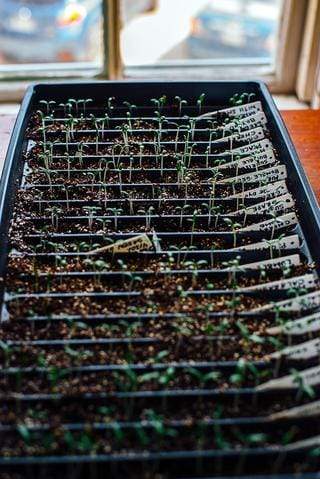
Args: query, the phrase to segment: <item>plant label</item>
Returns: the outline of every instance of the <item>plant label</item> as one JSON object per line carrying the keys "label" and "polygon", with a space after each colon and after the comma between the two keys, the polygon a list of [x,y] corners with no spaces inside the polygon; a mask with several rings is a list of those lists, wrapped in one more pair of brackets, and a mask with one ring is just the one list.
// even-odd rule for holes
{"label": "plant label", "polygon": [[271,311],[276,308],[281,310],[284,312],[295,312],[306,311],[318,308],[320,305],[320,291],[314,292],[299,296],[291,299],[269,304],[258,308],[253,309],[250,311],[255,312]]}
{"label": "plant label", "polygon": [[154,245],[146,234],[141,234],[125,240],[121,240],[117,241],[113,244],[102,247],[89,252],[92,254],[97,254],[102,252],[121,253],[126,253],[143,251],[152,249]]}
{"label": "plant label", "polygon": [[241,129],[254,129],[258,127],[263,126],[267,124],[267,119],[264,113],[260,112],[253,115],[244,117],[240,121]]}
{"label": "plant label", "polygon": [[287,194],[280,197],[259,203],[255,205],[228,213],[228,216],[232,216],[244,214],[248,215],[249,214],[261,214],[267,212],[273,211],[274,212],[285,211],[293,207],[294,207],[294,200],[290,193]]}
{"label": "plant label", "polygon": [[279,280],[257,285],[244,288],[245,291],[257,291],[266,289],[271,290],[280,290],[293,288],[306,289],[311,289],[317,286],[317,278],[315,274],[308,274],[304,275],[295,277],[287,279]]}
{"label": "plant label", "polygon": [[317,400],[310,403],[284,410],[270,415],[268,419],[272,420],[287,419],[299,417],[309,417],[316,416],[320,415],[320,400]]}
{"label": "plant label", "polygon": [[263,197],[265,200],[289,193],[285,181],[279,181],[274,183],[270,184],[250,190],[246,190],[236,194],[228,196],[229,199],[244,198],[256,198]]}
{"label": "plant label", "polygon": [[251,231],[262,231],[266,232],[271,231],[276,231],[277,229],[284,228],[298,224],[298,220],[296,214],[294,212],[284,215],[280,216],[274,219],[267,220],[260,223],[251,224],[246,227],[236,230],[240,232]]}
{"label": "plant label", "polygon": [[249,131],[262,127],[263,128],[267,123],[267,118],[263,112],[259,112],[259,113],[252,115],[244,117],[237,122],[231,122],[222,127],[223,132],[225,137],[225,132],[232,132],[236,131],[240,132]]}
{"label": "plant label", "polygon": [[[257,102],[254,102],[238,106],[232,107],[225,109],[219,110],[215,112],[210,113],[210,116],[215,114],[218,113],[224,113],[228,115],[229,117],[244,116],[251,116],[256,113],[258,112],[262,112],[264,110],[260,101],[255,101]],[[202,117],[209,116],[208,112]]]}
{"label": "plant label", "polygon": [[238,117],[242,117],[251,116],[259,112],[263,112],[263,108],[260,100],[242,105],[221,109],[210,112],[205,113],[195,118],[198,120],[209,118],[218,114],[226,114],[229,118]]}
{"label": "plant label", "polygon": [[320,331],[320,314],[319,312],[293,321],[289,321],[285,324],[281,326],[277,326],[267,329],[267,333],[271,335],[285,334],[288,335],[302,335]]}
{"label": "plant label", "polygon": [[[243,156],[241,155],[246,155],[256,153],[262,153],[267,151],[274,148],[273,147],[273,146],[269,139],[263,139],[265,140],[255,142],[250,144],[239,147],[233,150],[232,151],[233,154]],[[225,154],[224,152],[223,155]]]}
{"label": "plant label", "polygon": [[320,444],[320,435],[316,436],[314,436],[310,438],[304,439],[284,446],[284,450],[287,451],[299,451],[303,449],[310,449],[318,447]]}
{"label": "plant label", "polygon": [[265,152],[257,154],[253,156],[250,156],[226,163],[222,163],[222,164],[213,168],[220,171],[227,169],[251,169],[263,166],[273,165],[277,160],[272,149]]}
{"label": "plant label", "polygon": [[285,165],[281,165],[269,168],[251,173],[248,173],[231,178],[227,178],[217,181],[217,184],[240,183],[244,184],[247,183],[255,183],[260,181],[273,182],[286,179],[287,177],[287,171]]}
{"label": "plant label", "polygon": [[241,132],[238,134],[234,135],[236,140],[239,141],[248,141],[253,142],[258,141],[266,137],[263,129],[262,127],[258,127],[253,129]]}
{"label": "plant label", "polygon": [[[251,142],[255,142],[264,138],[265,136],[264,131],[262,127],[260,127],[250,130],[242,131],[239,133],[234,134],[227,136],[211,141],[211,144],[216,144],[223,143],[227,141],[232,142],[230,141],[247,142],[245,141]],[[233,149],[232,152],[234,151]]]}
{"label": "plant label", "polygon": [[287,389],[298,388],[300,380],[304,385],[309,386],[315,386],[320,384],[320,366],[316,366],[311,368],[305,369],[299,372],[299,380],[292,374],[288,375],[278,378],[270,380],[257,386],[256,389],[260,391],[268,390]]}
{"label": "plant label", "polygon": [[36,142],[33,140],[29,140],[27,144],[26,153],[28,153],[36,146]]}
{"label": "plant label", "polygon": [[155,251],[158,253],[162,251],[160,240],[154,229],[152,235],[152,240],[154,245]]}
{"label": "plant label", "polygon": [[[245,264],[240,266],[241,270],[249,270],[270,269],[281,268],[285,266],[288,267],[293,266],[297,266],[301,263],[299,254],[294,254],[296,255],[291,255],[284,257],[267,260],[250,263]],[[232,271],[232,266],[221,270],[223,271]]]}
{"label": "plant label", "polygon": [[279,239],[271,240],[270,241],[264,240],[260,242],[247,245],[240,247],[235,248],[236,250],[241,251],[260,250],[269,249],[273,249],[277,251],[293,249],[298,249],[300,245],[299,235],[292,235],[287,237]]}
{"label": "plant label", "polygon": [[279,358],[283,356],[293,360],[304,360],[312,358],[320,355],[320,339],[319,338],[310,340],[297,345],[287,347],[280,351],[277,351],[268,356],[271,358]]}

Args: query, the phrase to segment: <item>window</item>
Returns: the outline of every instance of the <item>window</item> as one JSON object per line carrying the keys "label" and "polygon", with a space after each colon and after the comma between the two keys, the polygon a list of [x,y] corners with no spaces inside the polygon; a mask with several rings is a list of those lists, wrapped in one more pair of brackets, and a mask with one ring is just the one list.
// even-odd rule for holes
{"label": "window", "polygon": [[37,71],[53,70],[82,69],[101,69],[103,62],[103,41],[102,0],[0,0],[0,69],[3,74],[10,72],[18,75],[22,71],[24,75]]}
{"label": "window", "polygon": [[306,14],[309,0],[0,0],[0,79],[27,80],[35,78],[80,77],[115,78],[122,74],[128,78],[159,78],[184,79],[203,78],[208,79],[261,78],[268,82],[274,92],[292,92],[295,87]]}
{"label": "window", "polygon": [[[271,68],[275,61],[282,4],[282,0],[225,0],[221,1],[213,0],[158,0],[158,7],[150,13],[141,14],[137,16],[125,18],[122,33],[122,47],[124,66],[187,65],[238,64],[252,63],[267,65]],[[124,7],[128,8],[131,0],[123,0]]]}
{"label": "window", "polygon": [[[132,77],[200,78],[201,79],[260,78],[267,82],[274,92],[292,92],[294,88],[305,16],[308,4],[307,0],[170,0],[156,0],[157,7],[153,12],[144,14],[132,19],[124,19],[121,35],[121,44],[125,75]],[[123,7],[130,4],[130,0],[122,0]]]}

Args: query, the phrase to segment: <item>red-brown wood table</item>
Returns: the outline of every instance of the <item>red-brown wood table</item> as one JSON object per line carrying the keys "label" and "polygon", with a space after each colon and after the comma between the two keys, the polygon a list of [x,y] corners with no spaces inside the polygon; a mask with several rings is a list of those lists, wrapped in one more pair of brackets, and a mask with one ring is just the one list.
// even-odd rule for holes
{"label": "red-brown wood table", "polygon": [[[298,152],[301,161],[320,204],[320,110],[288,110],[281,113]],[[5,154],[15,119],[15,115],[0,115],[0,170],[4,160]]]}
{"label": "red-brown wood table", "polygon": [[320,110],[290,110],[286,111],[280,111],[294,143],[302,164],[320,205]]}

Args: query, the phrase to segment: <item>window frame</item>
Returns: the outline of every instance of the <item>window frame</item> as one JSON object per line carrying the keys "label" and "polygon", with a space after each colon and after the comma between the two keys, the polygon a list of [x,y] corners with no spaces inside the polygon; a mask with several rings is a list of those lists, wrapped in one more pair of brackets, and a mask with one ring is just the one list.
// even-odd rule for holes
{"label": "window frame", "polygon": [[[267,67],[263,65],[263,61],[240,61],[227,64],[227,71],[225,77],[229,79],[248,77],[248,74],[266,82],[273,93],[281,93],[286,94],[294,92],[299,62],[299,53],[303,38],[305,21],[308,5],[308,0],[283,0],[282,10],[280,20],[278,35],[278,46],[274,68]],[[131,78],[146,76],[156,77],[160,75],[167,79],[173,73],[175,78],[177,73],[174,69],[174,65],[169,66],[169,61],[166,66],[163,61],[163,64],[149,67],[126,67],[124,71],[124,76]],[[224,79],[221,70],[226,70],[226,62],[212,60],[203,62],[199,61],[194,62],[199,68],[199,75],[197,71],[197,78]],[[184,65],[179,65],[184,74],[189,66],[186,61]]]}
{"label": "window frame", "polygon": [[320,49],[320,0],[309,0],[308,8],[306,18],[306,24],[305,33],[302,44],[299,65],[299,69],[297,77],[296,88],[298,98],[302,101],[312,101],[314,96],[319,90],[319,83],[318,79],[319,73],[318,69]]}
{"label": "window frame", "polygon": [[[261,79],[267,83],[271,91],[275,93],[292,93],[295,87],[299,62],[299,51],[302,43],[303,31],[308,4],[308,0],[283,0],[282,12],[279,29],[279,42],[274,71],[259,62],[242,62],[238,65],[228,65],[214,61],[206,62],[196,62],[197,66],[196,74],[190,64],[185,66],[180,64],[162,65],[151,67],[123,67],[121,59],[120,44],[121,20],[121,0],[102,0],[104,61],[102,66],[89,64],[65,64],[28,65],[21,71],[21,65],[6,65],[0,67],[0,100],[8,101],[8,96],[4,92],[10,83],[9,100],[20,99],[23,88],[28,82],[41,80],[52,81],[67,79],[99,79],[140,78],[145,77],[161,79],[177,78],[182,75],[188,78],[217,79],[248,78],[248,73],[252,77]],[[193,71],[188,72],[188,68]],[[53,65],[57,68],[52,69]]]}

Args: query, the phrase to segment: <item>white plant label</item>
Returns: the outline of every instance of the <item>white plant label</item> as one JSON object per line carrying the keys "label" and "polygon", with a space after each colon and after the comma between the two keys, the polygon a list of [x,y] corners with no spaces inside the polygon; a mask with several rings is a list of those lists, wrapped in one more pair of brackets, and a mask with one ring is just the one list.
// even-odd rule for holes
{"label": "white plant label", "polygon": [[1,310],[1,318],[0,322],[4,322],[9,320],[10,319],[10,315],[5,302],[3,302]]}
{"label": "white plant label", "polygon": [[113,244],[102,247],[89,252],[92,254],[97,254],[103,252],[122,253],[137,252],[152,249],[154,246],[152,242],[146,234],[141,234],[125,240],[121,240],[117,241]]}
{"label": "white plant label", "polygon": [[258,141],[266,137],[263,129],[262,127],[258,127],[253,129],[241,132],[238,134],[234,135],[236,140],[239,141],[248,141],[253,142]]}
{"label": "white plant label", "polygon": [[282,326],[277,326],[267,329],[267,333],[271,335],[285,334],[288,335],[302,335],[306,334],[320,331],[320,313],[318,312],[293,321],[289,321]]}
{"label": "white plant label", "polygon": [[233,168],[244,169],[251,169],[263,166],[273,165],[277,160],[272,149],[267,151],[253,156],[250,156],[229,162],[221,164],[213,168],[216,170],[235,169]]}
{"label": "white plant label", "polygon": [[299,288],[310,289],[316,287],[317,283],[317,277],[313,274],[308,274],[299,276],[287,279],[279,280],[257,285],[244,288],[245,291],[255,291],[267,289],[270,290],[280,290],[294,288]]}
{"label": "white plant label", "polygon": [[243,214],[260,214],[269,211],[267,212],[274,211],[272,212],[286,211],[294,206],[294,201],[292,196],[289,192],[288,194],[266,201],[258,203],[257,204],[228,213],[228,216],[233,216]]}
{"label": "white plant label", "polygon": [[241,133],[246,131],[255,129],[259,127],[264,127],[263,118],[266,116],[262,113],[259,114],[263,116],[259,118],[255,115],[248,116],[243,118],[236,121],[231,121],[223,126],[218,128],[222,133],[222,137],[224,138],[227,136],[233,135],[235,137]]}
{"label": "white plant label", "polygon": [[232,248],[238,251],[263,250],[266,249],[271,249],[278,251],[293,249],[298,249],[300,245],[300,240],[298,235],[292,235],[281,239],[277,239],[269,241],[264,240],[260,242],[243,246],[242,247]]}
{"label": "white plant label", "polygon": [[256,128],[251,129],[253,130],[241,131],[240,133],[236,133],[234,136],[237,141],[248,141],[252,142],[262,140],[265,138],[264,129],[259,126]]}
{"label": "white plant label", "polygon": [[162,251],[161,244],[158,236],[156,232],[153,230],[152,236],[152,240],[156,251],[158,253]]}
{"label": "white plant label", "polygon": [[320,415],[320,400],[318,400],[310,403],[295,407],[278,412],[270,415],[268,419],[272,420],[287,419],[299,417],[309,417],[316,416]]}
{"label": "white plant label", "polygon": [[260,111],[261,113],[263,110],[262,105],[260,101],[255,101],[257,102],[254,102],[242,105],[221,110],[220,111],[221,113],[225,113],[229,116],[249,116],[255,113]]}
{"label": "white plant label", "polygon": [[260,112],[253,115],[247,116],[239,120],[239,123],[233,122],[229,123],[223,127],[223,130],[226,131],[230,130],[231,132],[231,129],[236,130],[239,128],[239,131],[244,131],[256,129],[256,128],[265,126],[267,123],[267,119],[264,113]]}
{"label": "white plant label", "polygon": [[273,269],[277,268],[281,269],[285,267],[300,266],[301,262],[300,256],[297,254],[293,254],[295,255],[290,255],[285,257],[269,259],[269,260],[260,261],[248,264],[243,266],[244,269],[254,270],[258,270],[262,268],[267,269]]}
{"label": "white plant label", "polygon": [[310,293],[294,298],[274,303],[270,303],[264,306],[257,308],[252,309],[251,312],[260,312],[273,310],[276,307],[281,310],[285,312],[293,312],[306,311],[318,308],[320,305],[320,290],[315,292]]}
{"label": "white plant label", "polygon": [[221,143],[232,140],[235,141],[249,141],[254,142],[263,139],[265,136],[263,128],[259,127],[251,130],[242,131],[239,133],[234,134],[227,136],[225,136],[216,140],[211,141],[211,144],[216,144]]}
{"label": "white plant label", "polygon": [[263,139],[265,140],[255,142],[250,144],[239,147],[233,150],[232,153],[236,155],[245,155],[257,153],[262,153],[274,148],[270,140],[266,139]]}
{"label": "white plant label", "polygon": [[[298,388],[299,384],[295,378],[295,376],[290,374],[279,378],[270,380],[257,386],[256,389],[261,391],[264,390],[269,390]],[[320,384],[320,365],[315,367],[306,369],[299,371],[299,376],[304,385],[313,386]]]}
{"label": "white plant label", "polygon": [[257,102],[254,102],[242,105],[218,110],[206,113],[202,115],[197,117],[198,120],[207,118],[208,117],[214,116],[219,113],[224,113],[228,115],[229,117],[244,116],[250,116],[258,112],[262,112],[263,110],[262,105],[260,101],[255,101]]}
{"label": "white plant label", "polygon": [[297,345],[287,347],[282,350],[269,355],[269,357],[274,358],[279,358],[283,356],[293,360],[304,360],[312,358],[320,355],[320,339],[318,338],[316,339],[310,340]]}
{"label": "white plant label", "polygon": [[279,165],[279,166],[268,168],[263,170],[259,170],[255,172],[248,173],[234,177],[230,178],[226,178],[217,182],[217,184],[229,184],[229,183],[233,184],[242,183],[242,184],[249,183],[255,183],[261,181],[265,181],[272,182],[287,179],[287,171],[285,165]]}
{"label": "white plant label", "polygon": [[289,193],[285,181],[279,181],[274,183],[260,187],[249,190],[244,191],[227,197],[231,199],[235,198],[256,198],[263,197],[265,200]]}
{"label": "white plant label", "polygon": [[25,163],[23,168],[23,172],[21,182],[21,187],[25,187],[25,185],[27,181],[27,176],[31,174],[33,170],[29,167],[27,163]]}
{"label": "white plant label", "polygon": [[27,148],[26,152],[28,153],[35,147],[37,143],[33,140],[29,140],[27,144]]}
{"label": "white plant label", "polygon": [[[300,256],[297,254],[291,255],[285,257],[272,259],[268,260],[255,262],[242,265],[239,266],[243,270],[258,270],[262,268],[267,269],[281,268],[285,266],[298,266],[300,263]],[[222,271],[232,271],[232,267],[227,267],[229,268],[222,269]]]}
{"label": "white plant label", "polygon": [[298,451],[302,449],[310,449],[320,445],[320,435],[316,436],[314,436],[310,438],[304,439],[284,446],[285,451]]}
{"label": "white plant label", "polygon": [[268,220],[262,222],[249,225],[246,227],[236,230],[240,232],[251,231],[262,231],[266,232],[274,230],[275,231],[280,228],[284,228],[298,224],[298,220],[295,213],[288,213],[288,214],[280,216],[274,219]]}
{"label": "white plant label", "polygon": [[253,115],[247,116],[241,119],[240,121],[241,129],[247,128],[248,129],[252,129],[256,128],[260,126],[262,127],[266,125],[267,123],[267,119],[264,113],[265,112],[260,112]]}

